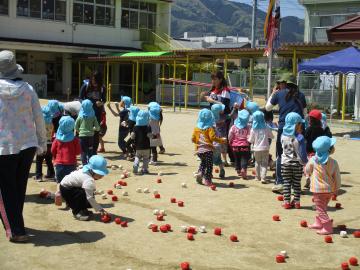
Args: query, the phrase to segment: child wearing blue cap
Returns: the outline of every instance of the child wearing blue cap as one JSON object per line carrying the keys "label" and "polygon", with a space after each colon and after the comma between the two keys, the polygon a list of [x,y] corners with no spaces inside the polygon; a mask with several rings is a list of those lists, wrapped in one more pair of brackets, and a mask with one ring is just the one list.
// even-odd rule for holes
{"label": "child wearing blue cap", "polygon": [[[81,147],[81,156],[82,164],[85,165],[87,164],[91,156],[94,155],[94,139],[95,131],[99,131],[100,127],[96,117],[92,102],[89,100],[82,101],[82,106],[78,117],[75,123],[75,130],[79,135]],[[95,149],[95,153],[96,151],[98,149]]]}
{"label": "child wearing blue cap", "polygon": [[75,171],[68,175],[61,181],[60,188],[61,193],[67,204],[72,210],[73,215],[76,219],[81,221],[85,221],[89,220],[92,213],[88,208],[94,208],[96,212],[100,212],[103,215],[108,214],[96,201],[94,196],[96,189],[95,181],[100,179],[109,173],[106,160],[102,156],[98,155],[93,155],[90,159],[87,165],[84,166],[82,170]]}
{"label": "child wearing blue cap", "polygon": [[[294,207],[298,209],[300,208],[301,182],[303,171],[303,167],[307,162],[306,145],[304,137],[302,134],[302,128],[304,121],[300,115],[294,112],[292,112],[287,114],[285,120],[285,124],[281,138],[281,142],[283,150],[281,158],[281,171],[284,182],[284,189],[283,193],[284,197],[284,208],[287,209]],[[294,200],[290,202],[291,196],[291,188],[294,192]]]}
{"label": "child wearing blue cap", "polygon": [[52,121],[54,129],[54,133],[56,133],[59,125],[59,122],[61,118],[64,114],[65,112],[64,105],[60,102],[57,100],[49,100],[47,106],[49,109],[52,119]]}
{"label": "child wearing blue cap", "polygon": [[235,168],[237,172],[238,176],[242,177],[245,181],[247,178],[247,172],[248,162],[250,158],[250,142],[249,144],[248,139],[250,132],[250,127],[248,124],[250,115],[248,111],[244,109],[239,112],[237,118],[234,123],[229,132],[228,138],[229,140],[229,144],[232,148],[234,154],[235,162]]}
{"label": "child wearing blue cap", "polygon": [[[63,116],[59,122],[59,127],[56,134],[56,138],[54,140],[51,148],[51,152],[53,157],[53,162],[55,166],[55,175],[56,181],[59,185],[63,178],[67,175],[76,170],[77,160],[77,156],[81,154],[80,142],[79,138],[74,136],[74,128],[75,122],[72,117],[68,116]],[[55,205],[61,205],[61,200],[60,187],[58,184],[58,189],[55,195]]]}
{"label": "child wearing blue cap", "polygon": [[54,178],[55,174],[53,165],[52,160],[51,150],[52,140],[53,125],[52,120],[52,116],[50,110],[48,106],[43,106],[42,108],[42,112],[45,123],[47,142],[47,150],[45,153],[36,155],[36,174],[34,178],[36,181],[41,182],[43,181],[42,166],[44,158],[45,159],[47,167],[47,173],[44,178],[48,180]]}
{"label": "child wearing blue cap", "polygon": [[213,185],[212,184],[213,156],[214,147],[213,143],[216,142],[225,144],[228,140],[225,138],[221,138],[217,137],[213,126],[215,122],[214,117],[212,113],[209,109],[202,109],[199,113],[197,124],[193,132],[192,137],[192,141],[195,145],[196,154],[197,154],[201,161],[197,174],[195,175],[198,183],[201,183],[207,186]]}
{"label": "child wearing blue cap", "polygon": [[129,111],[129,117],[128,121],[129,135],[126,139],[125,137],[127,151],[128,155],[128,160],[133,160],[135,156],[136,151],[134,141],[131,137],[131,135],[132,133],[136,124],[136,119],[137,115],[140,110],[138,107],[134,106],[130,106]]}
{"label": "child wearing blue cap", "polygon": [[[221,104],[213,104],[211,108],[212,113],[213,113],[215,124],[214,129],[215,127],[215,133],[217,137],[227,137],[226,115],[224,115],[225,105]],[[220,170],[219,173],[219,177],[223,179],[225,176],[225,172],[224,165],[227,164],[227,144],[222,144],[215,141],[214,144],[214,148],[213,163],[215,166],[219,166]]]}
{"label": "child wearing blue cap", "polygon": [[333,159],[329,156],[335,152],[335,147],[336,139],[325,136],[320,136],[313,142],[312,146],[315,151],[315,155],[310,159],[305,168],[305,173],[311,176],[310,192],[313,192],[313,200],[316,206],[317,215],[314,224],[310,225],[309,228],[318,230],[317,233],[321,235],[332,234],[333,232],[333,221],[329,217],[327,213],[327,206],[333,194],[337,195],[338,191],[341,186],[341,179],[339,166],[336,160]]}
{"label": "child wearing blue cap", "polygon": [[150,139],[150,144],[152,157],[151,158],[150,164],[155,165],[156,165],[158,158],[157,147],[160,147],[160,152],[163,153],[165,152],[165,148],[164,150],[160,131],[161,133],[160,126],[162,122],[162,110],[160,106],[157,102],[151,102],[148,104],[149,118],[149,124],[151,128],[153,136]]}
{"label": "child wearing blue cap", "polygon": [[[148,167],[150,156],[150,139],[152,136],[152,131],[149,125],[149,112],[144,110],[140,110],[137,114],[136,119],[136,124],[131,135],[131,137],[134,141],[136,153],[135,155],[135,159],[133,167],[133,173],[138,174],[149,174]],[[141,160],[143,164],[142,169],[139,173],[139,167]]]}
{"label": "child wearing blue cap", "polygon": [[269,156],[270,142],[274,137],[270,129],[266,126],[265,120],[264,113],[260,111],[253,112],[253,122],[252,127],[249,138],[249,142],[253,145],[254,156],[255,160],[255,167],[257,180],[261,181],[261,183],[265,184],[269,183],[266,178]]}
{"label": "child wearing blue cap", "polygon": [[110,103],[107,104],[107,106],[113,115],[120,118],[119,124],[118,139],[118,145],[123,154],[126,159],[128,154],[125,139],[128,136],[129,132],[128,123],[129,113],[129,109],[132,103],[132,99],[130,97],[126,96],[122,96],[121,101],[120,103],[115,103],[115,105],[117,112],[115,112],[112,108]]}

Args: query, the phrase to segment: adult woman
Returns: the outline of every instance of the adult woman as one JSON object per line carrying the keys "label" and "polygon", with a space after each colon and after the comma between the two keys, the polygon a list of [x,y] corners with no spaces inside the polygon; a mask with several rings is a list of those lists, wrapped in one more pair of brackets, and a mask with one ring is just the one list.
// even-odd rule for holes
{"label": "adult woman", "polygon": [[283,132],[283,129],[285,122],[286,115],[291,112],[297,112],[303,119],[306,112],[306,100],[304,94],[298,90],[298,86],[294,83],[295,79],[292,75],[288,74],[284,74],[284,76],[277,82],[279,86],[274,88],[273,92],[266,105],[266,110],[271,111],[277,104],[279,107],[279,125],[276,144],[276,154],[277,158],[276,165],[276,178],[275,185],[273,188],[273,192],[282,192],[283,188],[283,180],[281,174],[281,156],[283,151],[281,143],[281,136]]}
{"label": "adult woman", "polygon": [[15,242],[24,242],[28,240],[25,232],[23,216],[23,208],[30,167],[36,151],[38,148],[38,154],[45,153],[47,146],[45,124],[38,98],[32,87],[27,83],[23,81],[19,77],[23,70],[21,66],[16,64],[15,55],[10,51],[1,51],[0,54],[0,210],[1,218],[9,240]]}
{"label": "adult woman", "polygon": [[[89,81],[84,81],[84,83],[80,90],[80,95],[80,100],[90,99],[93,104],[93,106],[98,123],[101,123],[102,112],[104,111],[104,105],[106,102],[106,89],[103,83],[102,74],[96,70],[91,76]],[[93,147],[94,151],[93,155],[96,155],[99,144],[99,132],[95,132],[94,138],[94,142]]]}

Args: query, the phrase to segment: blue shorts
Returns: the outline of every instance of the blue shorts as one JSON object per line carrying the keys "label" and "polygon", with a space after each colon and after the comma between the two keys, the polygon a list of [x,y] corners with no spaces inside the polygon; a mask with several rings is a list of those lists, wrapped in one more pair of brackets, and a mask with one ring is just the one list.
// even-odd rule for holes
{"label": "blue shorts", "polygon": [[55,165],[55,174],[56,182],[59,183],[62,181],[64,177],[68,175],[72,172],[76,170],[76,165],[67,165],[57,164],[59,165]]}

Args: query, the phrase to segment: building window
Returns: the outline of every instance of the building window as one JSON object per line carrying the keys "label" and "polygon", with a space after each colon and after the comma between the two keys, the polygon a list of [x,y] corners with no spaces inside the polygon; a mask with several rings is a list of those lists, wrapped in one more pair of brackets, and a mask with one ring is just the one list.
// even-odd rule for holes
{"label": "building window", "polygon": [[332,16],[321,16],[320,19],[320,27],[328,27],[332,26]]}
{"label": "building window", "polygon": [[8,15],[8,9],[9,1],[7,0],[0,0],[0,14],[3,14]]}
{"label": "building window", "polygon": [[121,27],[125,28],[136,29],[146,29],[155,30],[156,26],[156,13],[157,5],[152,3],[148,3],[143,1],[131,0],[122,0],[122,8]]}
{"label": "building window", "polygon": [[66,19],[66,0],[17,0],[17,16],[29,17],[42,19],[46,20],[65,21]]}
{"label": "building window", "polygon": [[100,25],[113,26],[115,25],[115,0],[82,0],[84,1],[75,0],[73,8],[73,21],[80,23]]}

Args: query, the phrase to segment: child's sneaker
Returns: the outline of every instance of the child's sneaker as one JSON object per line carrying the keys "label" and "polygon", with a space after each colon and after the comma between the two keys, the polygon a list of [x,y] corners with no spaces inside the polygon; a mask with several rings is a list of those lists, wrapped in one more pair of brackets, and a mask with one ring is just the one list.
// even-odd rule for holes
{"label": "child's sneaker", "polygon": [[292,207],[291,203],[290,202],[286,202],[283,204],[283,208],[286,209],[291,209]]}
{"label": "child's sneaker", "polygon": [[308,176],[306,179],[306,182],[303,188],[305,189],[303,190],[309,190],[310,188],[310,179]]}
{"label": "child's sneaker", "polygon": [[223,179],[224,177],[225,179],[225,171],[222,167],[220,170],[219,177]]}
{"label": "child's sneaker", "polygon": [[212,185],[212,182],[208,180],[204,179],[203,178],[202,183],[203,185],[208,186],[208,187]]}
{"label": "child's sneaker", "polygon": [[202,184],[202,174],[198,172],[199,173],[194,173],[194,178],[195,178],[197,183],[200,184]]}
{"label": "child's sneaker", "polygon": [[241,170],[236,170],[238,176],[241,177]]}
{"label": "child's sneaker", "polygon": [[150,165],[156,166],[157,164],[157,162],[152,160],[149,162],[149,166]]}
{"label": "child's sneaker", "polygon": [[55,205],[60,206],[62,205],[62,197],[60,192],[58,190],[55,194]]}
{"label": "child's sneaker", "polygon": [[264,179],[262,179],[261,182],[263,184],[268,184],[270,182],[268,180]]}
{"label": "child's sneaker", "polygon": [[241,177],[245,180],[247,180],[247,174],[246,170],[242,169],[241,172]]}
{"label": "child's sneaker", "polygon": [[75,215],[74,214],[74,218],[80,221],[88,221],[90,218],[89,214],[83,210],[81,211]]}
{"label": "child's sneaker", "polygon": [[164,154],[165,153],[165,149],[163,147],[159,152],[159,154]]}
{"label": "child's sneaker", "polygon": [[141,173],[142,171],[142,174],[149,174],[149,170],[145,169],[142,169]]}
{"label": "child's sneaker", "polygon": [[36,176],[35,175],[33,179],[38,182],[44,182],[43,178],[41,177],[43,176],[38,177]]}

